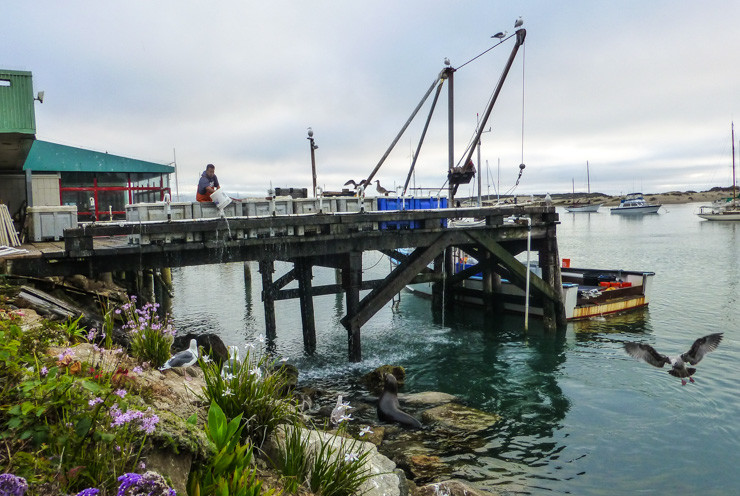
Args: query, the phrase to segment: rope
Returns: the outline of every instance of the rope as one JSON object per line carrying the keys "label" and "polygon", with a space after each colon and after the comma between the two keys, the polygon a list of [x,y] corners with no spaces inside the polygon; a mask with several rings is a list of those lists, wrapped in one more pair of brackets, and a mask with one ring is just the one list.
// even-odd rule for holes
{"label": "rope", "polygon": [[512,37],[516,35],[516,32],[508,37],[500,41],[500,42],[479,54],[461,65],[454,70],[459,70],[466,65],[472,62],[486,53],[500,45]]}

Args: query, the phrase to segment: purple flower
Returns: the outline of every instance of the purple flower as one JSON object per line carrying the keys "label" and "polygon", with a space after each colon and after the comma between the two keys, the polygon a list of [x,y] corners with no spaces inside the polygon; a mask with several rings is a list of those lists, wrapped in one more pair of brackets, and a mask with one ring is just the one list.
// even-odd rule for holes
{"label": "purple flower", "polygon": [[134,473],[126,473],[118,478],[118,481],[121,482],[119,489],[116,496],[125,496],[128,489],[133,487],[137,485],[141,481],[142,477],[141,475]]}
{"label": "purple flower", "polygon": [[154,432],[155,428],[159,421],[159,417],[155,414],[151,414],[149,417],[145,417],[141,419],[141,425],[140,429],[149,435]]}
{"label": "purple flower", "polygon": [[114,313],[117,314],[121,314],[121,309],[117,308],[118,309],[115,309]]}
{"label": "purple flower", "polygon": [[97,332],[95,328],[91,328],[87,335],[87,337],[88,341],[92,341],[95,337],[97,333]]}
{"label": "purple flower", "polygon": [[100,490],[96,488],[88,488],[83,490],[76,494],[76,496],[96,496],[99,494]]}
{"label": "purple flower", "polygon": [[74,355],[74,351],[70,348],[66,348],[63,352],[58,355],[58,360],[61,361],[68,357],[73,357]]}
{"label": "purple flower", "polygon": [[103,402],[103,399],[99,397],[97,397],[88,401],[88,403],[90,407],[93,407],[98,404]]}
{"label": "purple flower", "polygon": [[142,367],[138,366],[136,366],[135,368],[134,366],[133,372],[137,374],[142,373],[143,371]]}
{"label": "purple flower", "polygon": [[28,488],[27,482],[24,478],[16,476],[12,474],[2,474],[0,477],[0,495],[7,496],[23,496]]}
{"label": "purple flower", "polygon": [[150,496],[176,496],[176,492],[171,488],[167,484],[163,477],[159,474],[148,470],[145,474],[141,475],[133,473],[127,473],[117,479],[121,482],[117,496],[145,495]]}
{"label": "purple flower", "polygon": [[127,391],[123,389],[119,389],[115,391],[114,394],[122,398],[126,397]]}
{"label": "purple flower", "polygon": [[43,378],[44,377],[48,374],[48,370],[46,366],[43,366],[40,370],[40,374]]}

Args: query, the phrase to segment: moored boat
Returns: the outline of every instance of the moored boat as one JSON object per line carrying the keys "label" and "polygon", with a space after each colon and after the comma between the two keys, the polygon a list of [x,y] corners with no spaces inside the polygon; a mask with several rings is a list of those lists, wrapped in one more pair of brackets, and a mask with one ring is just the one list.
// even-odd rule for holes
{"label": "moored boat", "polygon": [[[584,202],[577,201],[573,199],[570,204],[565,206],[565,210],[572,213],[579,212],[598,212],[598,209],[601,207],[602,203],[591,202],[590,197],[590,178],[589,165],[587,160],[587,175],[588,199]],[[575,196],[574,180],[573,182],[573,196]]]}
{"label": "moored boat", "polygon": [[624,198],[617,207],[613,207],[609,210],[611,214],[629,215],[638,215],[658,213],[658,211],[662,205],[660,204],[651,204],[646,201],[641,193],[630,193]]}
{"label": "moored boat", "polygon": [[732,123],[732,171],[733,179],[732,198],[720,200],[715,202],[709,206],[704,206],[700,207],[700,211],[697,215],[705,220],[714,221],[740,221],[740,205],[737,198],[736,189],[735,160],[734,133],[734,123]]}
{"label": "moored boat", "polygon": [[[649,305],[654,272],[640,271],[612,270],[563,267],[561,271],[562,290],[566,319],[571,320],[585,319],[623,312]],[[483,279],[481,274],[476,274],[461,282],[463,290],[455,293],[455,304],[483,308]],[[500,290],[505,311],[515,313],[525,313],[525,293],[523,289],[502,277]],[[407,285],[407,290],[421,296],[432,296],[432,281]],[[475,265],[475,261],[461,254],[455,261],[455,273]],[[530,316],[543,316],[543,309],[534,304],[529,307]],[[534,274],[541,276],[541,268],[531,264],[530,269]]]}

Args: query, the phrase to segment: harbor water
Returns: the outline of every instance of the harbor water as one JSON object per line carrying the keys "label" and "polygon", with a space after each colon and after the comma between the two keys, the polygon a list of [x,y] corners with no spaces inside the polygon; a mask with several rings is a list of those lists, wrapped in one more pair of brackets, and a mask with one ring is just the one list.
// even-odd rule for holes
{"label": "harbor water", "polygon": [[[312,356],[304,353],[298,300],[276,301],[277,339],[269,344],[271,351],[299,367],[301,382],[343,390],[364,374],[383,364],[404,365],[408,376],[402,392],[440,391],[456,395],[466,405],[503,416],[503,420],[488,432],[485,444],[462,453],[440,454],[454,469],[453,476],[480,488],[526,494],[733,494],[740,485],[740,471],[735,467],[740,443],[740,397],[737,384],[740,366],[740,223],[707,222],[696,217],[697,204],[664,206],[658,214],[631,217],[610,215],[604,206],[599,213],[567,213],[559,208],[558,236],[560,257],[570,259],[572,267],[654,271],[656,275],[649,308],[619,315],[568,324],[566,331],[545,333],[536,319],[525,332],[522,316],[486,319],[482,312],[460,309],[432,312],[430,301],[403,291],[398,305],[387,305],[362,328],[362,363],[347,363],[347,332],[339,322],[345,311],[344,297],[332,295],[314,298],[318,348]],[[245,284],[243,264],[214,264],[172,270],[175,290],[173,313],[178,332],[217,332],[227,344],[245,345],[264,333],[264,314],[260,298],[261,280],[253,263],[251,284]],[[623,350],[624,341],[648,342],[660,352],[671,355],[687,351],[696,338],[715,332],[725,332],[723,343],[697,366],[696,383],[684,386],[666,371],[632,359]],[[364,260],[364,279],[382,278],[390,269],[389,259],[379,253],[368,253]],[[333,270],[314,268],[314,285],[335,283]],[[288,270],[288,264],[276,264],[275,279]]]}

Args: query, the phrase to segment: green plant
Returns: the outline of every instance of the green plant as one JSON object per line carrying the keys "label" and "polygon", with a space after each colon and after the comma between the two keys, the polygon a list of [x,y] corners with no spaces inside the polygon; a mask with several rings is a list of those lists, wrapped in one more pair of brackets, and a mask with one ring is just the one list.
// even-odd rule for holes
{"label": "green plant", "polygon": [[364,482],[373,475],[370,469],[366,467],[366,461],[371,451],[362,450],[357,440],[340,436],[341,428],[339,433],[320,440],[318,449],[312,455],[308,484],[311,491],[322,496],[350,496],[356,494]]}
{"label": "green plant", "polygon": [[296,493],[299,487],[305,479],[309,472],[311,460],[309,438],[299,426],[286,426],[284,429],[285,439],[284,444],[278,444],[278,453],[279,459],[276,464],[278,469],[282,475],[285,489],[291,493]]}
{"label": "green plant", "polygon": [[284,423],[293,424],[297,417],[297,402],[287,387],[288,377],[284,367],[278,367],[265,355],[256,355],[248,351],[244,361],[234,374],[222,376],[219,364],[209,360],[200,359],[200,365],[204,373],[205,386],[202,393],[210,403],[216,403],[230,420],[241,415],[244,425],[243,436],[252,440],[257,446],[261,446],[264,441],[277,426]]}
{"label": "green plant", "polygon": [[79,325],[80,320],[82,319],[83,315],[81,314],[78,318],[73,320],[72,317],[68,317],[67,321],[61,325],[61,330],[66,336],[69,342],[73,344],[79,342],[83,341],[87,335],[86,328]]}
{"label": "green plant", "polygon": [[[115,477],[136,467],[147,439],[158,422],[158,417],[150,411],[143,412],[132,408],[125,399],[127,392],[120,387],[122,374],[117,367],[102,366],[99,370],[75,359],[72,347],[62,351],[54,363],[41,361],[34,355],[18,353],[17,328],[0,329],[0,382],[3,386],[0,407],[0,423],[3,427],[0,434],[8,448],[9,457],[8,466],[34,481],[53,481],[66,491],[82,489],[91,485],[113,488],[116,482]],[[112,354],[107,350],[100,350],[101,354]]]}
{"label": "green plant", "polygon": [[[188,493],[192,496],[208,495],[225,496],[256,496],[262,494],[261,481],[256,479],[256,469],[250,467],[252,456],[252,448],[249,443],[242,445],[240,441],[240,435],[242,428],[240,415],[228,421],[225,414],[216,403],[211,403],[206,424],[206,433],[209,440],[214,444],[216,453],[209,461],[207,465],[191,470],[187,484]],[[274,490],[268,490],[265,495],[272,495]]]}
{"label": "green plant", "polygon": [[128,330],[131,338],[131,354],[142,361],[148,362],[155,368],[162,366],[170,358],[170,350],[175,334],[169,315],[161,319],[157,312],[159,304],[148,303],[140,309],[136,307],[136,296],[131,296],[128,302],[114,312],[123,313],[127,320],[123,327]]}
{"label": "green plant", "polygon": [[106,348],[112,348],[113,344],[113,333],[115,321],[115,308],[110,303],[109,297],[104,300],[99,297],[98,300],[101,307],[101,313],[103,317],[103,322],[102,329],[104,342],[103,343]]}

